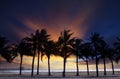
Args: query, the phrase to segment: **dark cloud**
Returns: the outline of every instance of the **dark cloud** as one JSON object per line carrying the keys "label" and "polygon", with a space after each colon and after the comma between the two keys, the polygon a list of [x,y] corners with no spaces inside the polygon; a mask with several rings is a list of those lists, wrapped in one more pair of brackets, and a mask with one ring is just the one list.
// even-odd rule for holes
{"label": "dark cloud", "polygon": [[119,6],[120,2],[119,0],[75,0],[1,0],[0,3],[0,32],[11,40],[17,40],[26,36],[30,33],[39,28],[47,28],[48,31],[51,35],[52,33],[52,38],[56,39],[56,38],[59,34],[59,32],[66,28],[68,28],[72,30],[75,33],[74,36],[81,37],[81,38],[85,37],[90,36],[91,32],[98,32],[103,36],[110,39],[111,38],[112,40],[114,36],[119,36],[120,34],[119,30],[120,28],[120,22],[119,24],[120,18],[120,9],[119,11],[120,5]]}

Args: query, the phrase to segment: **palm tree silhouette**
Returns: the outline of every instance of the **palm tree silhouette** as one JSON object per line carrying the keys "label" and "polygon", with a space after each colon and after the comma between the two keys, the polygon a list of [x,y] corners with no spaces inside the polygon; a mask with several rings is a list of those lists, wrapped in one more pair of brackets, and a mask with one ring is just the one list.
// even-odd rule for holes
{"label": "palm tree silhouette", "polygon": [[90,40],[93,45],[93,47],[95,55],[96,68],[96,76],[98,77],[99,76],[98,65],[98,56],[99,54],[97,50],[98,50],[99,43],[99,39],[101,39],[100,35],[98,33],[94,33],[90,38]]}
{"label": "palm tree silhouette", "polygon": [[8,41],[5,37],[0,36],[0,54],[7,62],[11,63],[13,59],[17,56],[17,54],[14,50],[14,48],[12,44],[10,44],[9,46]]}
{"label": "palm tree silhouette", "polygon": [[55,50],[56,46],[54,41],[53,43],[53,40],[49,40],[44,44],[45,52],[46,57],[47,55],[48,61],[48,75],[51,76],[50,67],[50,57],[53,53],[54,56],[54,54],[56,51],[55,52],[56,48]]}
{"label": "palm tree silhouette", "polygon": [[15,48],[13,44],[9,44],[11,45],[8,45],[4,48],[2,53],[1,54],[2,57],[5,58],[6,61],[10,63],[14,60],[14,58],[18,56],[17,51],[16,53]]}
{"label": "palm tree silhouette", "polygon": [[37,75],[39,75],[39,62],[40,56],[40,52],[43,53],[43,46],[44,44],[47,40],[50,35],[48,35],[46,30],[44,29],[43,29],[40,31],[37,29],[34,35],[33,32],[30,37],[26,37],[25,39],[30,43],[31,43],[33,52],[32,67],[31,76],[32,78],[34,69],[34,64],[36,52],[38,53],[38,57],[37,70]]}
{"label": "palm tree silhouette", "polygon": [[107,51],[107,55],[106,53],[107,59],[108,57],[111,63],[112,71],[113,76],[115,74],[114,69],[113,59],[114,60],[115,60],[115,56],[116,52],[113,48],[108,48]]}
{"label": "palm tree silhouette", "polygon": [[75,39],[72,45],[73,49],[72,53],[76,56],[76,71],[77,69],[76,75],[79,76],[79,70],[78,63],[78,59],[81,58],[81,54],[80,49],[81,49],[82,39]]}
{"label": "palm tree silhouette", "polygon": [[107,53],[108,46],[107,43],[102,39],[104,38],[99,38],[99,39],[98,43],[99,41],[98,49],[98,53],[99,51],[102,59],[103,59],[104,67],[104,75],[106,75],[106,59],[107,55],[106,57]]}
{"label": "palm tree silhouette", "polygon": [[63,77],[65,77],[66,61],[67,59],[71,54],[72,48],[72,44],[74,40],[74,38],[71,38],[71,37],[73,33],[70,33],[70,30],[65,30],[62,32],[61,33],[58,40],[59,50],[59,55],[63,57]]}
{"label": "palm tree silhouette", "polygon": [[48,35],[46,29],[41,29],[40,33],[39,31],[38,34],[38,44],[37,49],[38,53],[38,57],[37,70],[37,75],[39,75],[39,65],[40,53],[40,51],[42,55],[44,51],[44,45],[48,40],[50,35]]}
{"label": "palm tree silhouette", "polygon": [[118,63],[120,59],[120,37],[117,37],[117,39],[115,43],[114,44],[115,50],[116,52],[115,57],[116,55],[115,60],[117,63]]}
{"label": "palm tree silhouette", "polygon": [[91,44],[92,43],[84,43],[83,45],[82,43],[81,49],[82,59],[85,60],[87,68],[87,75],[89,75],[89,67],[88,60],[91,59],[92,53],[93,55],[93,50]]}
{"label": "palm tree silhouette", "polygon": [[[37,50],[39,42],[39,30],[37,29],[34,35],[33,32],[30,37],[26,37],[25,40],[32,45],[33,54],[32,65],[31,77],[33,77],[34,69],[34,65],[35,57]],[[39,61],[38,60],[38,62],[39,62]]]}
{"label": "palm tree silhouette", "polygon": [[21,60],[20,58],[20,71],[19,73],[21,76],[22,72],[22,67],[23,55],[32,56],[33,56],[31,44],[29,43],[27,43],[27,41],[23,39],[22,39],[20,43],[17,45],[16,46],[17,51],[19,52]]}
{"label": "palm tree silhouette", "polygon": [[120,38],[118,37],[116,42],[114,44],[114,48],[110,48],[104,39],[98,33],[94,33],[90,38],[90,42],[85,42],[85,43],[80,39],[76,39],[72,37],[72,34],[70,30],[64,30],[60,35],[57,42],[55,42],[49,38],[51,36],[47,33],[46,29],[41,29],[39,32],[38,28],[35,32],[36,33],[32,33],[31,36],[27,37],[22,39],[19,44],[10,44],[9,46],[8,42],[5,37],[0,36],[0,55],[8,62],[12,62],[15,57],[18,56],[18,52],[20,55],[20,74],[19,72],[20,76],[22,74],[22,70],[23,56],[25,55],[29,56],[33,56],[32,63],[32,67],[31,76],[33,76],[34,72],[34,65],[36,53],[38,57],[37,68],[37,75],[39,75],[39,66],[40,58],[41,56],[41,60],[44,55],[46,55],[48,59],[48,73],[49,77],[51,75],[50,64],[50,58],[52,54],[54,55],[58,55],[62,57],[63,57],[63,72],[62,74],[64,78],[65,76],[66,66],[67,58],[72,54],[74,54],[76,57],[76,67],[77,71],[76,73],[77,77],[79,74],[78,59],[79,59],[83,58],[81,59],[85,60],[87,68],[87,73],[89,76],[89,60],[93,58],[95,58],[96,68],[96,75],[98,78],[99,74],[98,66],[99,64],[99,59],[101,58],[103,59],[104,69],[104,75],[106,75],[106,58],[109,58],[111,63],[113,76],[115,74],[114,69],[114,65],[113,61],[115,61],[118,63],[120,59]]}

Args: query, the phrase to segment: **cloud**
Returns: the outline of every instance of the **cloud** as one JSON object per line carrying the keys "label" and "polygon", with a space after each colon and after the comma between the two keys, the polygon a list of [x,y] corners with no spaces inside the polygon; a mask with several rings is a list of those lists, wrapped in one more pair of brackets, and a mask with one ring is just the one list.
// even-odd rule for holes
{"label": "cloud", "polygon": [[[37,4],[31,8],[30,5],[32,5],[31,3],[24,5],[26,6],[24,9],[22,5],[17,5],[18,3],[15,5],[18,7],[16,8],[15,6],[10,7],[11,12],[9,16],[14,17],[15,21],[12,21],[12,19],[9,19],[9,20],[11,23],[6,26],[11,26],[11,28],[14,32],[15,34],[18,38],[22,38],[28,35],[33,32],[37,29],[39,29],[46,28],[48,32],[51,36],[52,39],[57,40],[57,39],[60,34],[60,32],[64,30],[65,29],[69,29],[73,32],[74,32],[73,36],[82,38],[86,35],[85,34],[90,27],[87,23],[87,21],[92,14],[93,14],[95,9],[96,9],[98,3],[97,1],[93,2],[86,1],[82,1],[76,0],[78,1],[67,1],[51,2],[49,3],[45,1],[45,3],[43,0],[43,4],[41,3],[43,5],[39,5]],[[17,8],[21,8],[20,9],[20,11],[18,11]],[[11,9],[14,7],[15,7],[13,10]]]}
{"label": "cloud", "polygon": [[[44,15],[43,15],[38,11],[35,16],[35,13],[29,17],[30,16],[25,17],[27,16],[23,15],[23,18],[18,18],[20,22],[21,21],[28,29],[35,31],[37,29],[39,29],[46,28],[49,33],[51,34],[51,39],[52,37],[55,41],[56,40],[62,30],[63,31],[64,29],[68,29],[72,30],[73,33],[74,31],[74,36],[77,37],[83,38],[85,35],[85,34],[90,27],[89,26],[86,21],[92,14],[96,8],[98,3],[99,2],[89,3],[83,1],[83,4],[85,5],[79,6],[79,4],[75,2],[73,3],[68,3],[68,5],[65,4],[67,3],[62,3],[61,1],[61,3],[57,5],[58,4],[51,6],[51,5],[46,8],[44,12],[43,10]],[[71,8],[73,7],[73,11],[71,11]],[[74,11],[73,13],[74,9],[76,9],[75,12]],[[92,5],[94,4],[96,3],[96,5]],[[74,6],[75,4],[77,7]],[[42,15],[39,15],[39,13],[41,14]],[[80,8],[81,7],[83,8]]]}

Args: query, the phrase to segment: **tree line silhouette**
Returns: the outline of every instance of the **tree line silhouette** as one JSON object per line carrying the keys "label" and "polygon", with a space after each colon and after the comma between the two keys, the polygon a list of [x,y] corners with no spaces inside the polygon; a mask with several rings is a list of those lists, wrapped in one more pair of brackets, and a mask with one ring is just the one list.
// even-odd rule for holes
{"label": "tree line silhouette", "polygon": [[44,29],[38,30],[38,29],[34,32],[36,33],[30,33],[32,34],[22,39],[19,43],[15,44],[7,44],[9,43],[7,39],[5,37],[1,36],[0,37],[0,53],[1,57],[5,58],[7,62],[11,62],[13,61],[15,57],[20,56],[20,70],[19,74],[22,75],[22,65],[23,57],[24,55],[29,56],[33,56],[32,61],[31,78],[34,74],[34,67],[35,57],[38,56],[37,65],[37,75],[39,75],[39,68],[40,60],[42,61],[44,55],[46,55],[48,59],[48,75],[51,76],[50,65],[50,59],[51,55],[60,56],[63,58],[63,77],[65,77],[66,63],[68,61],[66,61],[69,56],[74,55],[76,58],[76,75],[79,76],[79,69],[78,65],[79,61],[77,60],[82,59],[86,62],[87,71],[87,75],[89,75],[89,60],[95,60],[96,70],[96,75],[98,78],[99,74],[99,68],[98,70],[99,60],[101,59],[103,60],[104,70],[104,75],[106,75],[106,58],[108,58],[110,60],[112,69],[112,73],[113,75],[115,74],[114,69],[114,65],[113,61],[117,62],[118,63],[120,59],[120,38],[118,37],[116,38],[116,42],[114,42],[113,47],[110,47],[106,42],[103,37],[99,36],[101,35],[97,33],[94,33],[90,36],[88,41],[85,41],[79,38],[73,37],[72,38],[73,32],[72,34],[70,30],[65,30],[59,34],[61,35],[59,36],[57,41],[55,41],[51,39],[49,34],[47,33],[46,29]]}

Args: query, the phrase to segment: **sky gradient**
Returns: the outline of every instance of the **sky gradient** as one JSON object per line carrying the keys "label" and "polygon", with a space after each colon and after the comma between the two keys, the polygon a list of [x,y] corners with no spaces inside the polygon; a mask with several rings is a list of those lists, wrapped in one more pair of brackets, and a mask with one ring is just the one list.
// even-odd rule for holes
{"label": "sky gradient", "polygon": [[116,36],[120,36],[120,1],[118,0],[0,0],[0,35],[2,35],[8,38],[8,40],[15,42],[19,41],[22,38],[29,35],[35,31],[37,29],[39,29],[46,28],[46,29],[51,36],[52,39],[56,40],[60,33],[62,31],[65,29],[69,29],[73,31],[75,37],[84,38],[89,38],[87,37],[91,35],[91,33],[96,32],[100,33],[103,36],[109,41],[114,40],[114,39]]}

